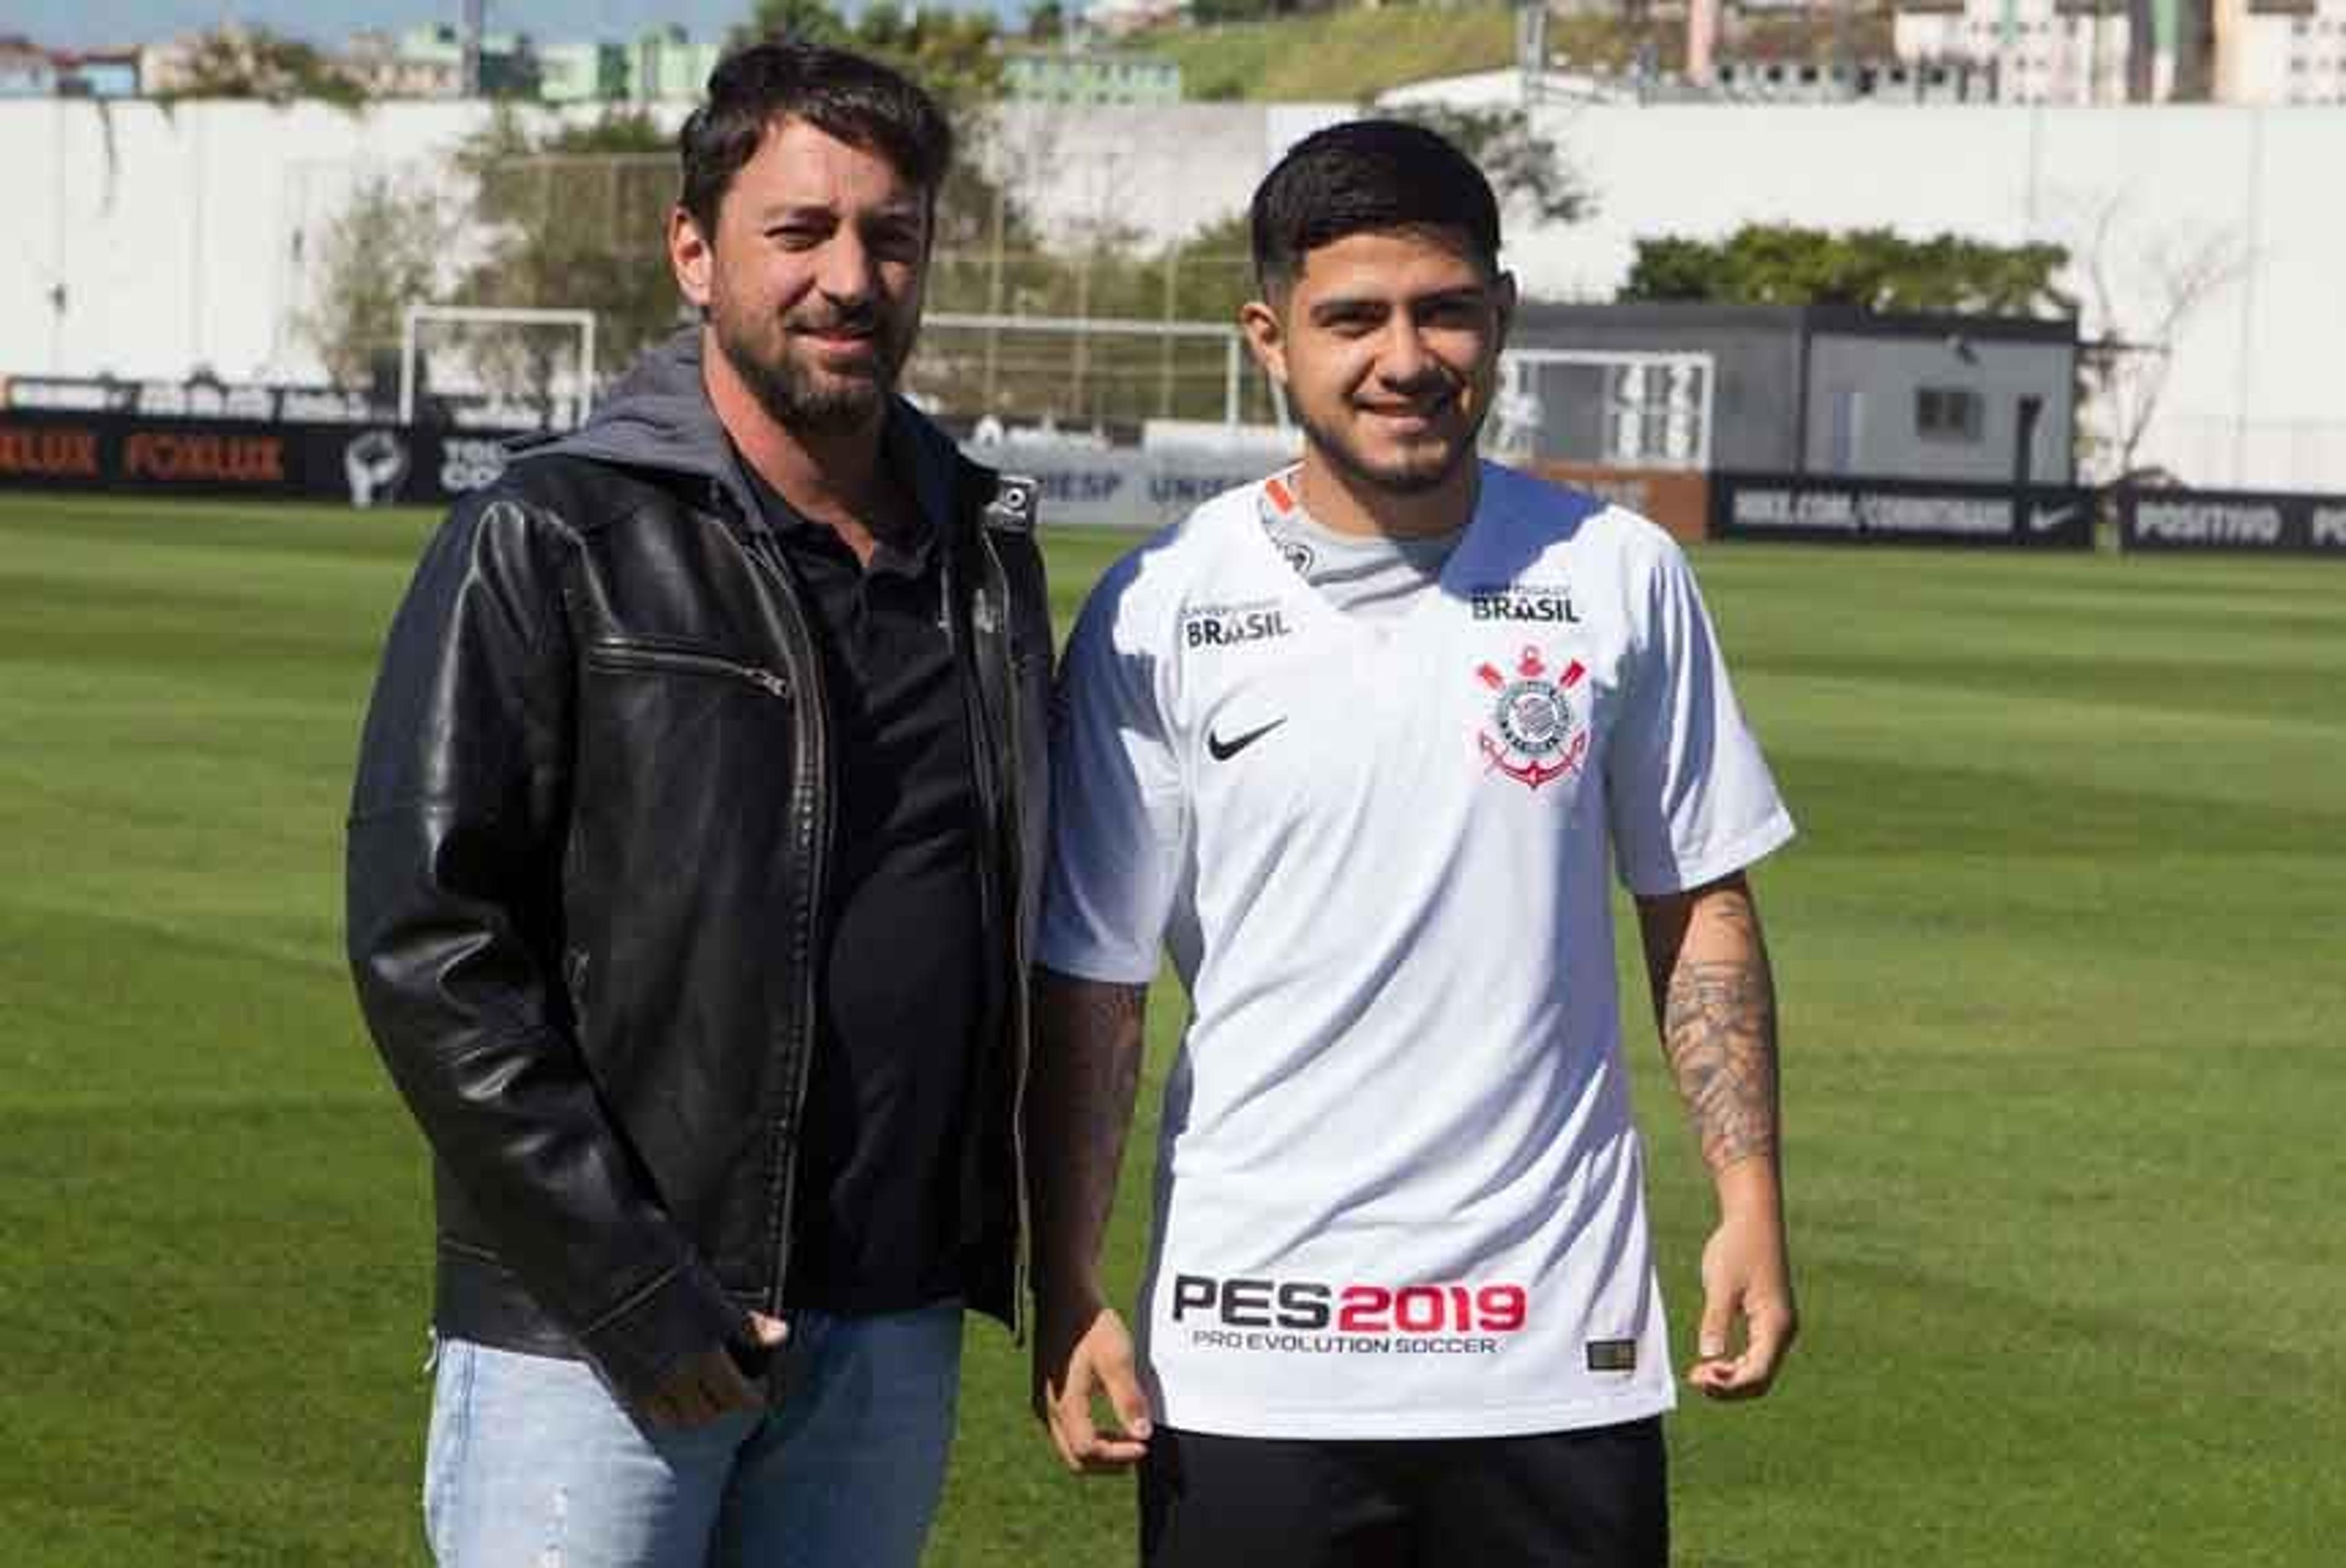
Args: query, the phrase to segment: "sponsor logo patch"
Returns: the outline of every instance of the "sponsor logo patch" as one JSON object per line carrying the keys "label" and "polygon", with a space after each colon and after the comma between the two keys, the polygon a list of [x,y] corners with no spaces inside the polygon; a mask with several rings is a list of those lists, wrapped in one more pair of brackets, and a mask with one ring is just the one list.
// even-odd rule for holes
{"label": "sponsor logo patch", "polygon": [[1272,599],[1229,605],[1199,605],[1185,610],[1181,617],[1181,641],[1188,650],[1229,647],[1288,636],[1291,634],[1282,608]]}
{"label": "sponsor logo patch", "polygon": [[1586,1367],[1591,1372],[1630,1372],[1636,1370],[1637,1349],[1637,1340],[1626,1339],[1590,1340],[1586,1347]]}
{"label": "sponsor logo patch", "polygon": [[1526,645],[1508,672],[1488,662],[1477,667],[1475,677],[1495,695],[1489,723],[1478,735],[1478,746],[1488,768],[1535,790],[1579,769],[1586,758],[1590,738],[1583,708],[1586,669],[1576,660],[1569,660],[1561,670],[1552,668],[1536,647]]}
{"label": "sponsor logo patch", "polygon": [[1209,728],[1208,734],[1208,749],[1214,761],[1228,761],[1248,747],[1284,724],[1287,720],[1283,717],[1227,738],[1221,737]]}
{"label": "sponsor logo patch", "polygon": [[405,443],[392,430],[377,429],[365,432],[347,443],[343,451],[343,467],[352,506],[362,508],[395,501],[410,469],[410,455]]}
{"label": "sponsor logo patch", "polygon": [[1471,617],[1477,622],[1495,621],[1579,625],[1581,621],[1569,593],[1560,586],[1525,585],[1469,589]]}
{"label": "sponsor logo patch", "polygon": [[1510,1282],[1443,1282],[1400,1286],[1262,1278],[1226,1278],[1184,1273],[1175,1276],[1169,1307],[1171,1322],[1193,1347],[1220,1350],[1349,1355],[1493,1355],[1530,1322],[1531,1300],[1525,1287]]}

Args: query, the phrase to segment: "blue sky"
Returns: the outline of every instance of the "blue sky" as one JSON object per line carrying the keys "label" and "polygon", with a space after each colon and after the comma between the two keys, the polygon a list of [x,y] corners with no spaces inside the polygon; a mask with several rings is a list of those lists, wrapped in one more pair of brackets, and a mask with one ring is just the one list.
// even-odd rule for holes
{"label": "blue sky", "polygon": [[[83,0],[72,5],[43,4],[41,0],[0,0],[0,35],[21,32],[51,47],[82,48],[138,44],[207,28],[231,18],[323,44],[337,44],[353,31],[372,27],[399,31],[419,24],[459,21],[463,0]],[[697,38],[717,39],[750,12],[753,0],[488,0],[488,24],[494,31],[525,31],[541,39],[591,37],[627,38],[652,25],[680,24]],[[960,9],[985,4],[1012,15],[1023,11],[1023,0],[947,0]],[[840,7],[852,15],[859,6],[852,3]]]}

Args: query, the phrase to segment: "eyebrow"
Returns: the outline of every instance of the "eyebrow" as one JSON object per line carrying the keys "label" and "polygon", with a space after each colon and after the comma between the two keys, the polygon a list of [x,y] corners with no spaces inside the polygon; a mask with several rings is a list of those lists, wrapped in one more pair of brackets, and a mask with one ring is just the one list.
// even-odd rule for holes
{"label": "eyebrow", "polygon": [[[1383,314],[1391,310],[1397,302],[1380,294],[1333,295],[1313,302],[1309,312],[1311,320],[1319,321],[1367,312]],[[1477,284],[1437,290],[1398,301],[1405,310],[1417,311],[1463,303],[1480,305],[1490,298],[1489,286]]]}
{"label": "eyebrow", "polygon": [[[780,201],[753,210],[753,221],[761,227],[807,218],[839,219],[844,216],[837,206],[823,200]],[[865,220],[921,222],[926,216],[925,208],[916,199],[882,204],[867,210],[862,217]]]}

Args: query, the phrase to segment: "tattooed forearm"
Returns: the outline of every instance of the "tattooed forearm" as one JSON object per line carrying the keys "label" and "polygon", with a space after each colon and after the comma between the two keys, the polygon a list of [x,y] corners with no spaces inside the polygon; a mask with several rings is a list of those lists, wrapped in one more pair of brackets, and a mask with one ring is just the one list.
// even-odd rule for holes
{"label": "tattooed forearm", "polygon": [[1118,1170],[1135,1103],[1143,1052],[1146,988],[1085,981],[1043,970],[1035,982],[1035,1053],[1026,1111],[1027,1173],[1034,1220],[1037,1285],[1046,1290],[1089,1279],[1113,1207]]}
{"label": "tattooed forearm", "polygon": [[1707,1164],[1715,1172],[1749,1157],[1773,1154],[1779,1135],[1776,1013],[1771,977],[1755,907],[1740,879],[1731,879],[1681,898],[1652,901],[1642,908],[1648,968],[1664,1050]]}

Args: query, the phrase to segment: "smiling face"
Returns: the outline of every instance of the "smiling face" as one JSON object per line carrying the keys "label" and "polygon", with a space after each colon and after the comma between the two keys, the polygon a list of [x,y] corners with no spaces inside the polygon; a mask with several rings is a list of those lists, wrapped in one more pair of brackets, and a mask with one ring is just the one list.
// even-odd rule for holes
{"label": "smiling face", "polygon": [[712,235],[679,208],[670,219],[671,260],[685,297],[704,311],[716,346],[763,410],[783,427],[799,431],[853,430],[874,424],[917,335],[929,238],[927,197],[881,155],[842,141],[801,120],[785,117],[770,126],[756,153],[737,173],[719,204]]}
{"label": "smiling face", "polygon": [[1312,455],[1352,484],[1396,496],[1438,490],[1474,455],[1475,436],[1494,401],[1498,357],[1514,302],[1513,281],[1481,266],[1462,238],[1439,229],[1361,230],[1311,249],[1281,299],[1247,305],[1241,318],[1256,356],[1283,388]]}

